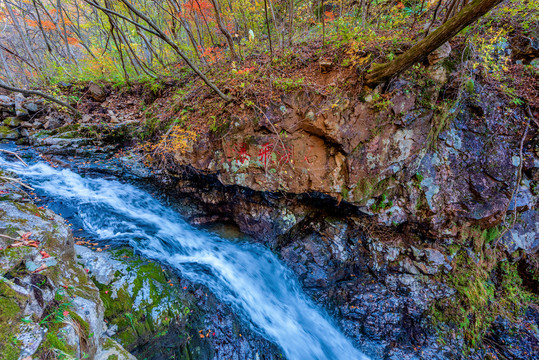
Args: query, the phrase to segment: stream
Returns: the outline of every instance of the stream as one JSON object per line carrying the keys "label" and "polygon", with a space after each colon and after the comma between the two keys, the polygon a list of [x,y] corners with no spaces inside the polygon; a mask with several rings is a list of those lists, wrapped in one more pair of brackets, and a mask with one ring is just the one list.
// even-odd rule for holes
{"label": "stream", "polygon": [[8,160],[2,155],[0,159],[0,168],[15,172],[39,194],[61,202],[64,209],[69,212],[69,220],[83,229],[86,234],[102,243],[114,246],[129,245],[142,255],[170,266],[192,281],[204,284],[222,301],[228,305],[259,334],[278,345],[288,360],[326,359],[331,360],[363,360],[369,359],[355,348],[352,344],[340,331],[324,311],[318,307],[304,294],[296,277],[272,252],[260,245],[251,243],[242,239],[225,239],[213,233],[193,227],[171,208],[142,188],[110,177],[82,176],[68,169],[54,168],[44,162],[38,162],[24,168],[20,162]]}

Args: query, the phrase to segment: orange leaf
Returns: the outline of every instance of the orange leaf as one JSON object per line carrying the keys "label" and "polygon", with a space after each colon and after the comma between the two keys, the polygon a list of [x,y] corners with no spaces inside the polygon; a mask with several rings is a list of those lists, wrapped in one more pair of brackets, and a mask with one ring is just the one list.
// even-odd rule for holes
{"label": "orange leaf", "polygon": [[37,273],[42,271],[46,269],[47,269],[47,265],[46,264],[42,264],[42,265],[32,272],[33,273]]}

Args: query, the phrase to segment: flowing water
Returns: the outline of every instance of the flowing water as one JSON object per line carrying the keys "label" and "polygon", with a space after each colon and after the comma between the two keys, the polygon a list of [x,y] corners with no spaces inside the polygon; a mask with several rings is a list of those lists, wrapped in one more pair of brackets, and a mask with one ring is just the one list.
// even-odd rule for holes
{"label": "flowing water", "polygon": [[243,241],[230,241],[208,232],[194,228],[183,220],[181,216],[145,191],[135,186],[111,179],[84,177],[67,169],[56,169],[43,162],[25,168],[21,164],[0,158],[0,168],[14,171],[28,183],[45,195],[70,205],[76,222],[81,224],[87,234],[103,243],[116,244],[128,244],[141,254],[177,269],[185,277],[205,285],[221,300],[228,304],[260,334],[280,346],[288,359],[293,360],[325,359],[332,360],[345,360],[366,359],[336,327],[324,312],[315,305],[303,292],[295,276],[273,253],[261,246]]}

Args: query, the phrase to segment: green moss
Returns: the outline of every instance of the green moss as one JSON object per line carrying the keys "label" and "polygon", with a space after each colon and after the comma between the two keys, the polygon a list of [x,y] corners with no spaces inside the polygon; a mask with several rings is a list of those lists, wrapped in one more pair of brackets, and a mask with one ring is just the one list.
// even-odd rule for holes
{"label": "green moss", "polygon": [[13,203],[17,208],[20,211],[24,213],[31,214],[41,213],[41,211],[34,203],[30,202],[24,202],[26,203],[18,202],[13,202]]}
{"label": "green moss", "polygon": [[4,283],[0,282],[0,349],[2,349],[2,359],[9,360],[18,360],[20,352],[16,338],[16,326],[20,321],[21,315],[21,311],[18,300],[18,297],[16,293]]}
{"label": "green moss", "polygon": [[52,131],[46,130],[42,130],[37,133],[37,134],[33,135],[38,138],[45,138],[51,136],[53,134]]}
{"label": "green moss", "polygon": [[[6,138],[4,137],[10,135],[14,134],[17,134],[16,131],[11,130],[9,127],[5,126],[0,126],[0,138]],[[18,138],[18,135],[17,136]]]}
{"label": "green moss", "polygon": [[49,132],[52,135],[56,135],[65,133],[70,132],[74,132],[78,131],[81,127],[81,124],[69,124],[56,129]]}
{"label": "green moss", "polygon": [[69,139],[73,139],[78,138],[80,137],[80,133],[76,131],[69,131],[62,133],[58,135],[58,138]]}
{"label": "green moss", "polygon": [[[441,337],[451,336],[445,333],[449,331],[457,331],[463,335],[466,342],[466,353],[473,349],[483,347],[483,337],[487,332],[493,321],[499,316],[515,321],[521,316],[528,305],[538,301],[537,296],[530,293],[522,287],[522,281],[517,270],[517,264],[512,264],[507,261],[496,262],[495,251],[484,246],[484,242],[496,235],[497,231],[482,231],[474,226],[463,230],[467,237],[465,241],[478,248],[476,255],[478,259],[472,259],[465,248],[458,244],[451,244],[450,252],[456,252],[452,272],[447,275],[441,275],[441,280],[457,291],[455,296],[437,301],[429,311],[432,322],[438,329]],[[447,330],[451,328],[459,330]]]}
{"label": "green moss", "polygon": [[500,230],[501,229],[497,226],[492,228],[487,229],[482,232],[482,236],[485,242],[485,243],[490,244],[492,241],[497,240],[501,233]]}
{"label": "green moss", "polygon": [[341,195],[344,200],[348,200],[349,192],[349,191],[348,187],[344,185],[342,188],[341,193]]}
{"label": "green moss", "polygon": [[43,349],[57,349],[65,353],[70,353],[74,355],[74,351],[58,336],[58,334],[50,331],[46,333],[46,338],[42,346]]}
{"label": "green moss", "polygon": [[2,309],[2,312],[0,314],[0,321],[5,322],[6,322],[15,318],[20,311],[20,308],[17,302],[12,298],[1,296],[0,297],[0,309]]}
{"label": "green moss", "polygon": [[354,196],[354,200],[359,203],[364,203],[369,199],[378,196],[388,188],[393,178],[385,178],[380,181],[376,178],[363,178],[358,181],[353,192]]}

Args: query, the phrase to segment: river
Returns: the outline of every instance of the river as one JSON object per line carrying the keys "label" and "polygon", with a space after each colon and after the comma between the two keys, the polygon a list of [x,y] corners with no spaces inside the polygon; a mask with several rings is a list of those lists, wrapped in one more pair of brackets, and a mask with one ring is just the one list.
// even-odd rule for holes
{"label": "river", "polygon": [[272,252],[260,245],[241,239],[225,239],[213,233],[191,226],[178,213],[141,187],[110,177],[83,176],[68,169],[57,169],[42,161],[24,167],[20,162],[10,161],[3,154],[0,158],[0,168],[13,171],[40,194],[60,201],[70,216],[70,221],[80,225],[89,236],[102,244],[119,245],[129,245],[142,255],[172,267],[188,279],[205,285],[222,301],[228,305],[259,334],[278,345],[288,360],[363,360],[367,359],[336,326],[326,313],[312,302],[303,292],[294,274]]}

